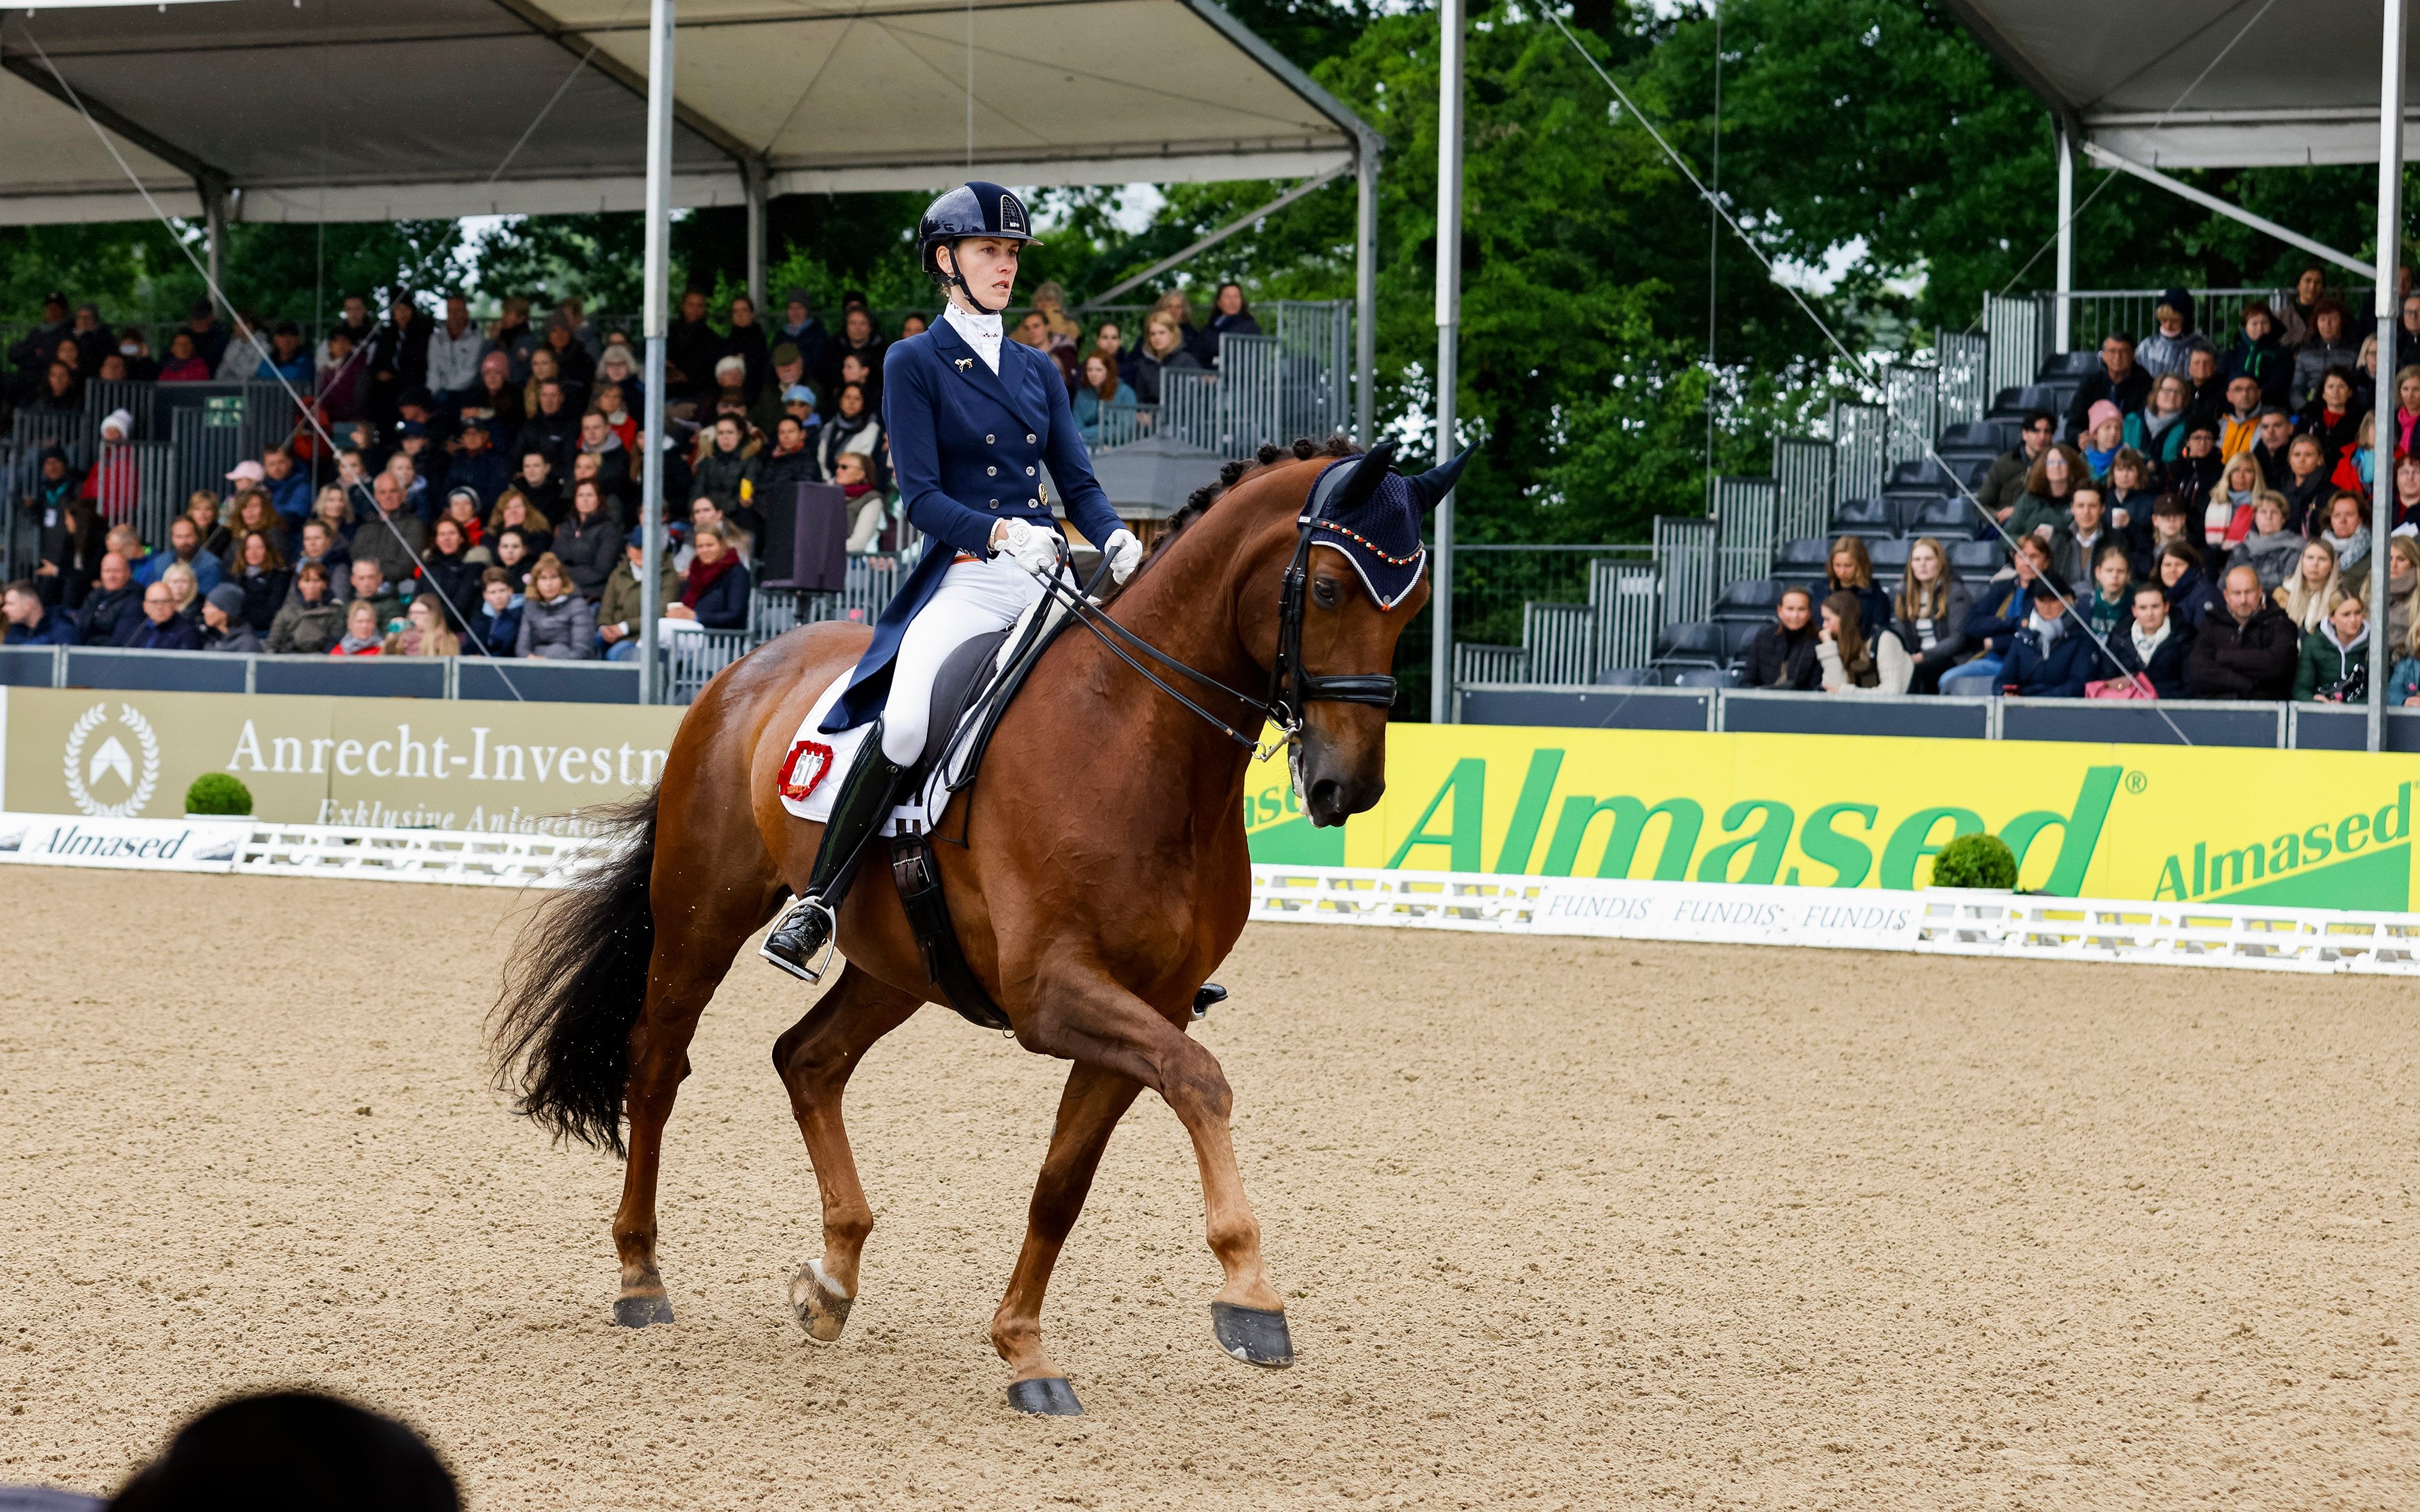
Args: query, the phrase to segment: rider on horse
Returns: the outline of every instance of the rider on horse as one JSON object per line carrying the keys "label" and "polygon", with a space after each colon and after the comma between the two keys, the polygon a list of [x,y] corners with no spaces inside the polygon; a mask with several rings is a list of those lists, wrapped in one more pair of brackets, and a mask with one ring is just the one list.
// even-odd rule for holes
{"label": "rider on horse", "polygon": [[814,960],[836,933],[835,914],[860,855],[894,806],[925,745],[933,683],[953,651],[970,638],[1011,626],[1045,592],[1035,574],[1053,571],[1064,548],[1039,477],[1046,464],[1077,527],[1101,548],[1120,584],[1140,565],[1140,543],[1122,525],[1094,475],[1060,368],[1047,354],[1004,337],[1002,313],[1011,300],[1022,246],[1033,239],[1022,202],[999,185],[973,181],[945,193],[926,208],[920,226],[921,263],[949,301],[940,320],[924,332],[892,345],[884,367],[883,419],[908,517],[927,537],[923,557],[876,621],[873,639],[820,729],[828,734],[874,724],[839,788],[807,887],[760,948],[766,960],[805,980],[817,980]]}

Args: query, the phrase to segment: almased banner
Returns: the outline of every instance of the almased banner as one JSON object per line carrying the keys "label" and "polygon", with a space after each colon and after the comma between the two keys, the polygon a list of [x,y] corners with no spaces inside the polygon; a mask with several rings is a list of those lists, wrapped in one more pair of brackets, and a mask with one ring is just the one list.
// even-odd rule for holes
{"label": "almased banner", "polygon": [[1986,830],[2003,837],[2021,858],[2021,887],[2057,895],[2402,911],[2411,907],[2413,793],[2420,757],[2256,749],[1396,724],[1388,730],[1388,789],[1379,806],[1338,830],[1314,830],[1300,816],[1282,761],[1254,764],[1247,778],[1246,812],[1255,859],[1290,864],[1854,888],[1912,888],[1929,881],[1931,857],[1954,836]]}
{"label": "almased banner", "polygon": [[206,772],[232,772],[252,790],[256,816],[276,821],[535,833],[582,833],[577,810],[620,798],[658,778],[683,709],[602,704],[0,688],[6,758],[0,769],[0,810],[101,818],[176,818],[192,779]]}

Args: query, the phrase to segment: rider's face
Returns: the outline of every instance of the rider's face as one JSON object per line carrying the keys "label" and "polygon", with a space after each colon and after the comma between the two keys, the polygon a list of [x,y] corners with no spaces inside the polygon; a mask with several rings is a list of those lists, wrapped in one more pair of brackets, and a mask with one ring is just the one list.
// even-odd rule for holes
{"label": "rider's face", "polygon": [[[995,311],[1005,307],[1012,300],[1022,244],[1016,240],[994,238],[969,238],[938,251],[945,270],[954,267],[981,305]],[[953,288],[954,300],[962,292]]]}

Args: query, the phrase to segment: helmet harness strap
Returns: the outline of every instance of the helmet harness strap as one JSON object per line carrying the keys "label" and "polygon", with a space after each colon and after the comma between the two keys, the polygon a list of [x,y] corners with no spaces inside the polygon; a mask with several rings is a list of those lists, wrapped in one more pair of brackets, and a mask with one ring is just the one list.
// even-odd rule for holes
{"label": "helmet harness strap", "polygon": [[1004,301],[1001,307],[995,309],[984,305],[963,275],[958,248],[970,238],[957,238],[937,249],[936,253],[947,251],[950,258],[949,270],[943,282],[945,290],[953,286],[964,294],[968,303],[978,313],[996,316],[1002,316],[1011,301]]}

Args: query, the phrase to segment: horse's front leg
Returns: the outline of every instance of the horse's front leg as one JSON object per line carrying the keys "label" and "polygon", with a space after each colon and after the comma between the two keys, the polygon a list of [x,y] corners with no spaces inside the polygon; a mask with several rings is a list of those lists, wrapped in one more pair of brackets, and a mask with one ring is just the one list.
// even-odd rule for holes
{"label": "horse's front leg", "polygon": [[1048,1357],[1041,1342],[1040,1311],[1055,1262],[1079,1213],[1111,1132],[1142,1088],[1140,1082],[1097,1066],[1079,1062],[1069,1072],[1050,1146],[1030,1207],[1028,1231],[1007,1289],[991,1323],[990,1335],[996,1349],[1014,1372],[1008,1398],[1019,1410],[1064,1415],[1083,1411],[1064,1377]]}
{"label": "horse's front leg", "polygon": [[1215,1336],[1227,1352],[1250,1364],[1283,1367],[1294,1360],[1281,1298],[1267,1277],[1258,1223],[1245,1194],[1231,1135],[1232,1091],[1217,1058],[1159,1011],[1089,963],[1051,963],[1043,968],[1016,1032],[1029,1049],[1075,1060],[1157,1091],[1186,1127],[1195,1149],[1204,1196],[1207,1242],[1224,1269],[1225,1280],[1211,1304]]}

